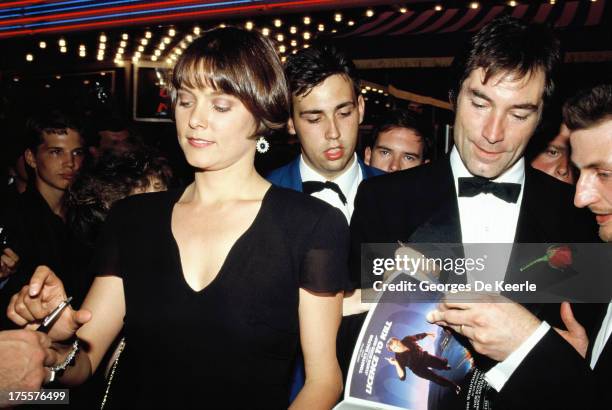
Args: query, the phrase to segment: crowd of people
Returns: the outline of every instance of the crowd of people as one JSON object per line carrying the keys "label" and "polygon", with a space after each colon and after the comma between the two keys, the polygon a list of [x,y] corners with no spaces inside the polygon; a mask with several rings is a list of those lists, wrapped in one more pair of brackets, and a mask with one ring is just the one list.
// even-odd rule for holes
{"label": "crowd of people", "polygon": [[[347,56],[330,44],[316,44],[288,57],[283,67],[270,41],[256,32],[231,27],[212,29],[194,41],[177,60],[172,77],[172,99],[178,142],[193,172],[193,183],[175,189],[169,162],[126,129],[99,130],[96,142],[87,145],[79,119],[55,110],[28,120],[24,149],[13,162],[13,190],[3,213],[3,247],[0,270],[1,327],[0,336],[0,391],[38,389],[42,386],[85,386],[97,377],[103,379],[89,405],[107,408],[203,408],[209,403],[226,408],[332,408],[340,399],[353,351],[369,305],[362,303],[362,290],[372,286],[361,278],[361,246],[365,243],[591,243],[612,241],[612,85],[598,85],[569,98],[543,127],[545,112],[555,104],[555,72],[561,60],[559,42],[548,28],[503,16],[485,25],[453,61],[454,144],[449,155],[436,155],[431,127],[415,113],[391,109],[374,127],[364,153],[357,153],[359,130],[366,108],[355,66]],[[604,382],[610,374],[612,306],[522,305],[499,296],[482,303],[443,301],[427,318],[466,339],[472,350],[493,363],[468,382],[491,385],[488,395],[475,401],[468,389],[432,371],[449,369],[448,362],[424,351],[417,343],[426,333],[395,340],[386,347],[396,355],[387,362],[403,378],[412,354],[429,355],[432,365],[417,369],[458,394],[457,409],[484,402],[496,409],[598,408],[612,400]],[[271,134],[284,129],[299,140],[300,155],[263,177],[255,169],[255,155],[265,155]],[[70,296],[73,300],[46,334],[35,331],[43,319]]]}

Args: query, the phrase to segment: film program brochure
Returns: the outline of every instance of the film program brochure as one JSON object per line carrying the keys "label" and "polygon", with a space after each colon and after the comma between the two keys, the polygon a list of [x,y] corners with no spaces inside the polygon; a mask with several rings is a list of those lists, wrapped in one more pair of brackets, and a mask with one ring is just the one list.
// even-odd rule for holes
{"label": "film program brochure", "polygon": [[[435,308],[439,299],[431,298],[427,301],[398,303],[397,298],[391,298],[388,293],[381,293],[376,303],[370,308],[363,325],[351,360],[345,391],[344,400],[334,408],[339,410],[376,409],[403,409],[420,410],[449,408],[461,402],[460,385],[471,376],[474,366],[471,354],[449,331],[427,322],[426,317],[427,313]],[[407,280],[416,280],[398,271],[388,279],[386,283],[396,283]]]}

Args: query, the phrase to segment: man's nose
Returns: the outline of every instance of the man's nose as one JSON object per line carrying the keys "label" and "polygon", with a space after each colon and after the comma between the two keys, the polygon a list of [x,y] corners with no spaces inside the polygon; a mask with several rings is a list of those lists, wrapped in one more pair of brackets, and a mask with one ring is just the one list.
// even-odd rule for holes
{"label": "man's nose", "polygon": [[504,117],[500,114],[492,111],[488,116],[483,127],[482,134],[485,139],[491,144],[494,144],[504,139]]}
{"label": "man's nose", "polygon": [[598,198],[598,194],[596,189],[594,185],[594,176],[584,173],[580,175],[580,176],[576,185],[576,190],[574,200],[574,205],[579,208],[586,207],[596,202]]}

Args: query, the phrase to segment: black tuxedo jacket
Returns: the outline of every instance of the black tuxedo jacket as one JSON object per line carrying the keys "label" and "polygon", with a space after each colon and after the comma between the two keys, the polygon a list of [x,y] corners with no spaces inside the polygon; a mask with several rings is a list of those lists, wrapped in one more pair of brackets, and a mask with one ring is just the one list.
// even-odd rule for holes
{"label": "black tuxedo jacket", "polygon": [[[351,222],[351,272],[355,287],[360,287],[361,243],[390,243],[405,242],[438,243],[462,243],[458,203],[449,156],[428,164],[407,170],[369,179],[360,185],[355,202],[355,208]],[[597,236],[597,224],[589,210],[575,208],[573,204],[574,188],[526,165],[524,188],[515,238],[516,243],[581,243],[600,242]],[[549,304],[529,307],[533,313],[555,326],[562,326],[559,314],[559,304]],[[588,306],[575,306],[575,314],[591,333],[596,322]],[[343,323],[341,339],[356,338],[360,329],[357,323]],[[555,379],[555,374],[551,373],[550,378]],[[346,349],[339,346],[339,351]]]}
{"label": "black tuxedo jacket", "polygon": [[[462,242],[458,203],[449,157],[428,164],[407,170],[368,179],[360,185],[355,202],[355,208],[351,222],[352,253],[359,256],[362,242],[405,242],[458,243]],[[525,182],[517,229],[514,242],[523,243],[576,242],[580,243],[599,242],[595,218],[588,210],[575,208],[573,204],[574,188],[551,177],[546,174],[527,166],[525,170]],[[359,273],[359,267],[355,266],[353,273]],[[359,262],[359,258],[352,258],[352,261]]]}
{"label": "black tuxedo jacket", "polygon": [[[360,185],[355,202],[355,208],[351,222],[351,275],[355,286],[360,288],[361,262],[361,243],[395,243],[399,241],[417,243],[462,243],[457,196],[449,156],[438,161],[404,171],[368,179]],[[527,166],[525,170],[525,183],[514,242],[519,243],[584,243],[599,242],[595,218],[589,210],[575,208],[573,204],[574,187],[559,181],[539,171]],[[540,306],[533,312],[556,325],[561,325],[558,305]],[[584,318],[586,327],[590,329],[594,322],[591,313]]]}
{"label": "black tuxedo jacket", "polygon": [[[609,385],[612,375],[612,339],[608,339],[593,371],[589,365],[595,335],[590,340],[587,360],[582,359],[577,353],[555,330],[551,329],[528,355],[503,388],[496,400],[496,409],[500,410],[525,408],[550,409],[607,409],[612,407],[612,390]],[[606,312],[601,310],[597,320],[601,324]]]}

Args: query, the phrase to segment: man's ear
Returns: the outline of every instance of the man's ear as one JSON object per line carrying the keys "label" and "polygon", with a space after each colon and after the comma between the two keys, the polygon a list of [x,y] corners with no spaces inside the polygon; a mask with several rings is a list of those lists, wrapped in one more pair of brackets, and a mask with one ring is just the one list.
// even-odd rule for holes
{"label": "man's ear", "polygon": [[371,156],[372,152],[371,147],[370,148],[369,146],[365,148],[364,157],[364,161],[366,165],[370,166]]}
{"label": "man's ear", "polygon": [[292,118],[289,118],[287,125],[287,129],[290,134],[295,135],[296,135],[296,132],[293,120]]}
{"label": "man's ear", "polygon": [[359,124],[361,124],[364,118],[365,112],[365,101],[362,95],[360,94],[358,97],[358,104],[359,120]]}
{"label": "man's ear", "polygon": [[24,158],[26,162],[31,168],[35,169],[37,168],[36,163],[35,157],[33,152],[29,148],[25,150],[24,154]]}

